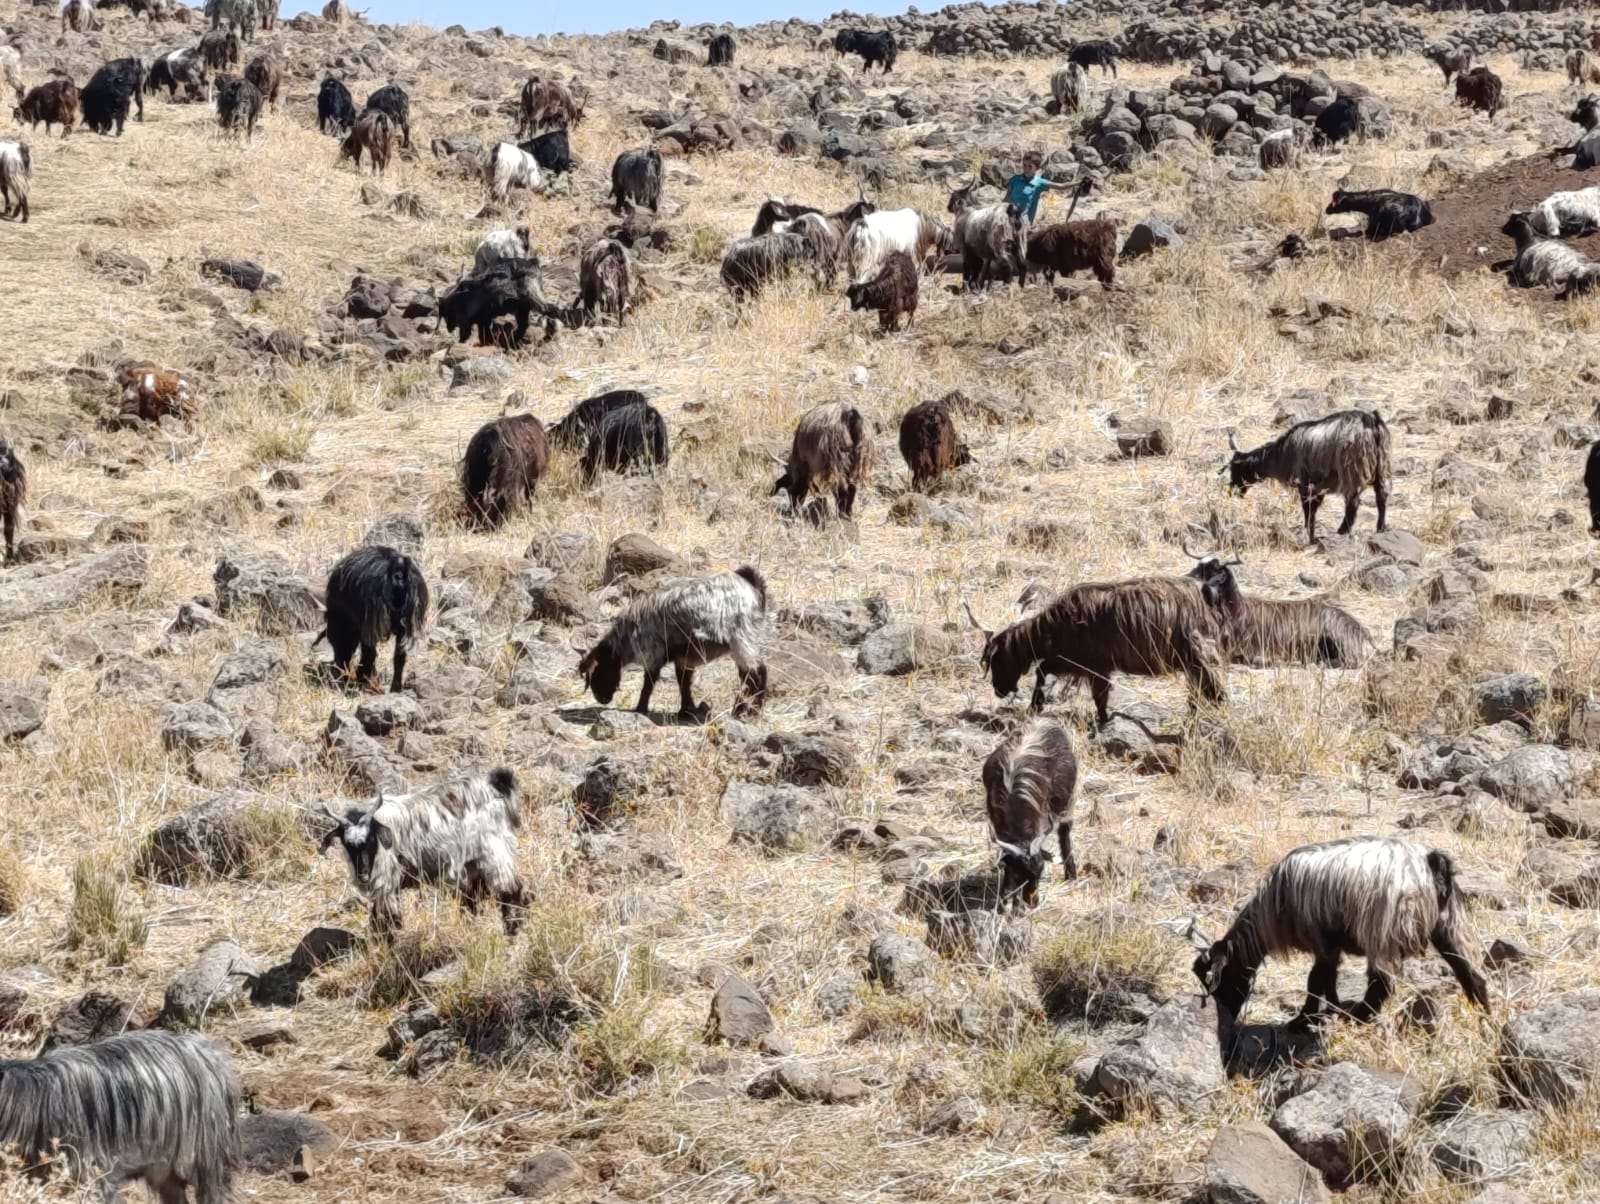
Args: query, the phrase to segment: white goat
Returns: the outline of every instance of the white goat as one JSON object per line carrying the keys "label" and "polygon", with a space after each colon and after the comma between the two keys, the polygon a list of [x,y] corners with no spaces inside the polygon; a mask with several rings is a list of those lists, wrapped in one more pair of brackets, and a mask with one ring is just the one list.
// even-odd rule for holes
{"label": "white goat", "polygon": [[1077,63],[1070,62],[1054,71],[1050,81],[1052,94],[1062,115],[1075,114],[1083,109],[1089,97],[1090,85],[1086,71]]}
{"label": "white goat", "polygon": [[1592,186],[1584,189],[1556,192],[1534,207],[1529,214],[1529,222],[1536,233],[1551,237],[1586,234],[1600,227],[1600,186]]}
{"label": "white goat", "polygon": [[501,260],[532,259],[531,243],[529,228],[524,225],[513,230],[504,228],[493,230],[480,241],[475,251],[474,262],[474,273],[481,273]]}
{"label": "white goat", "polygon": [[500,142],[486,152],[484,163],[484,180],[492,199],[500,204],[506,201],[512,188],[520,187],[535,191],[542,187],[542,177],[535,157],[513,143]]}
{"label": "white goat", "polygon": [[853,283],[862,283],[873,278],[890,255],[897,251],[905,251],[922,270],[929,254],[935,249],[942,251],[950,246],[950,232],[941,222],[913,208],[869,213],[851,226],[845,240],[848,266]]}
{"label": "white goat", "polygon": [[322,840],[323,851],[337,841],[344,850],[357,886],[370,901],[372,929],[379,935],[390,936],[401,926],[401,891],[426,883],[452,888],[470,911],[491,895],[498,900],[507,934],[514,936],[525,914],[526,894],[514,862],[520,825],[515,778],[509,769],[499,767],[485,776],[457,780],[414,793],[383,798],[365,807],[350,808],[342,818],[323,805],[323,814],[335,824]]}

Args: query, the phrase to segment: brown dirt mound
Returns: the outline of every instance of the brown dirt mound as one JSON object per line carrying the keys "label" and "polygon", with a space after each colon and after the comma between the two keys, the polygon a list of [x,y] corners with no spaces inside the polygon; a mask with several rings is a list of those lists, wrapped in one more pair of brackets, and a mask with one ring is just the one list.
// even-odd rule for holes
{"label": "brown dirt mound", "polygon": [[[1499,164],[1429,199],[1436,223],[1408,238],[1394,240],[1393,245],[1421,263],[1432,265],[1443,275],[1450,278],[1511,256],[1511,240],[1499,232],[1511,212],[1527,209],[1556,191],[1578,189],[1600,182],[1600,172],[1578,172],[1543,153]],[[1568,239],[1584,247],[1592,257],[1600,257],[1600,238]]]}

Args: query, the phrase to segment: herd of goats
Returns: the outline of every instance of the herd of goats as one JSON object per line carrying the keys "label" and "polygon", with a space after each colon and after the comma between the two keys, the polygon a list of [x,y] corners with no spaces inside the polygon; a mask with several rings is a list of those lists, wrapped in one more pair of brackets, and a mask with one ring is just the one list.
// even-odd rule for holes
{"label": "herd of goats", "polygon": [[[1374,642],[1358,620],[1330,602],[1245,596],[1222,556],[1204,555],[1187,574],[1074,585],[999,631],[984,629],[980,664],[997,697],[1010,697],[1033,670],[1029,718],[986,759],[980,773],[999,866],[995,900],[1000,910],[1034,907],[1053,840],[1069,880],[1077,870],[1070,843],[1079,764],[1067,728],[1041,713],[1051,677],[1088,684],[1098,724],[1108,722],[1112,675],[1182,675],[1194,705],[1224,706],[1226,664],[1358,667]],[[1226,1031],[1234,1028],[1264,959],[1297,951],[1313,955],[1305,1003],[1291,1024],[1306,1027],[1336,1015],[1369,1022],[1386,1002],[1404,960],[1437,950],[1473,1004],[1488,1009],[1486,982],[1474,967],[1464,901],[1447,854],[1392,837],[1356,837],[1297,848],[1277,863],[1220,940],[1204,941],[1192,967]],[[141,1179],[165,1203],[223,1204],[238,1168],[239,1081],[225,1053],[203,1036],[150,1030],[0,1064],[0,1142],[40,1168],[59,1160],[98,1183],[103,1200]],[[933,256],[959,251],[968,284],[1087,269],[1110,287],[1117,253],[1115,224],[1097,220],[1031,229],[1011,205],[969,205],[952,198],[953,228],[915,210],[877,212],[864,198],[835,213],[769,199],[722,263],[722,281],[739,298],[802,266],[828,284],[847,265],[851,307],[878,310],[887,328],[915,312],[918,278]],[[402,924],[401,894],[424,883],[449,891],[470,911],[492,899],[515,938],[529,902],[517,865],[519,816],[517,779],[504,767],[322,815],[368,904],[374,938],[390,940]],[[728,656],[740,675],[733,717],[758,715],[767,697],[768,580],[755,567],[679,581],[632,601],[576,666],[597,702],[610,704],[628,667],[643,671],[636,709],[647,715],[659,675],[670,664],[679,690],[678,722],[706,723],[712,708],[693,696],[696,670]],[[549,429],[530,413],[498,418],[470,439],[460,469],[464,513],[472,525],[493,530],[529,503],[557,453],[579,454],[582,477],[661,469],[670,457],[666,421],[641,392],[622,389],[586,399]],[[81,91],[59,78],[22,93],[15,52],[0,47],[0,68],[21,96],[17,119],[72,127],[79,107],[90,129],[117,133],[147,90],[214,90],[219,121],[249,134],[263,106],[276,106],[283,72],[269,54],[252,59],[240,76],[206,74],[237,63],[255,0],[207,0],[213,27],[196,49],[105,64]],[[1225,471],[1236,494],[1267,480],[1296,491],[1310,542],[1324,498],[1343,497],[1342,535],[1352,531],[1363,491],[1373,489],[1378,531],[1385,529],[1392,454],[1390,430],[1377,412],[1350,410],[1301,423],[1252,451],[1233,447]],[[628,312],[635,284],[628,246],[607,237],[582,255],[579,303],[566,309],[545,302],[526,228],[493,231],[478,248],[473,270],[440,300],[448,329],[491,343],[508,316],[521,339],[533,314],[573,324]],[[419,563],[394,547],[363,545],[336,563],[326,581],[324,638],[343,678],[373,686],[379,646],[393,640],[392,693],[404,690],[408,652],[427,624],[431,594]],[[791,518],[849,516],[879,462],[872,417],[843,401],[804,414],[772,494],[786,493]],[[562,84],[533,78],[522,93],[518,137],[483,153],[484,181],[494,201],[572,167],[566,134],[582,120],[583,101]],[[1579,274],[1562,267],[1560,236],[1600,225],[1600,189],[1558,194],[1507,225],[1519,245],[1513,279],[1578,289]],[[344,84],[329,77],[318,92],[318,124],[381,172],[396,143],[411,144],[409,98],[396,84],[377,89],[358,112]],[[925,401],[902,416],[898,442],[915,490],[926,490],[970,460],[948,401]],[[1373,240],[1417,229],[1433,220],[1426,201],[1399,193],[1338,193],[1328,212],[1364,211]],[[661,157],[650,149],[624,152],[611,172],[616,207],[660,207]],[[15,451],[0,441],[0,511],[9,561],[28,477]],[[27,220],[29,153],[20,142],[0,142],[0,183],[8,212]],[[1464,61],[1440,63],[1469,103],[1497,111],[1502,89],[1493,74]],[[843,30],[834,45],[888,72],[898,57],[891,34]],[[1054,84],[1059,102],[1093,65],[1116,71],[1113,46],[1083,42]],[[187,393],[183,378],[142,364],[125,382],[137,396]],[[1359,1003],[1337,998],[1342,955],[1366,956],[1368,989]],[[1350,135],[1356,115],[1334,102],[1316,127],[1331,142]],[[1585,472],[1594,527],[1600,530],[1600,444]],[[710,43],[711,65],[731,64],[737,47],[726,33]],[[1586,129],[1600,127],[1600,101],[1578,107]],[[1600,132],[1570,149],[1600,153]]]}

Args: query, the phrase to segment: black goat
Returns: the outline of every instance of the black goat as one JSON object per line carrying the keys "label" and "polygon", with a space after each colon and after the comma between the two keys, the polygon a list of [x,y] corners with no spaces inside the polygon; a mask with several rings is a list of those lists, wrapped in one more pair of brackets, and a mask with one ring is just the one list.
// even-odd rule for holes
{"label": "black goat", "polygon": [[1336,98],[1317,115],[1313,124],[1313,145],[1319,149],[1338,145],[1363,131],[1364,125],[1358,100],[1342,96]]}
{"label": "black goat", "polygon": [[1382,241],[1399,234],[1414,232],[1434,223],[1435,219],[1427,202],[1414,195],[1386,189],[1351,191],[1336,188],[1331,201],[1325,210],[1325,214],[1360,213],[1366,215],[1365,237],[1370,241]]}
{"label": "black goat", "polygon": [[543,425],[534,415],[520,414],[488,422],[476,432],[466,448],[461,473],[466,506],[470,518],[482,527],[497,527],[532,496],[538,481],[549,467],[550,443]]}
{"label": "black goat", "polygon": [[3,524],[6,561],[11,561],[15,556],[15,532],[21,508],[26,499],[27,479],[25,467],[12,449],[4,440],[0,438],[0,520]]}
{"label": "black goat", "polygon": [[573,166],[567,127],[560,127],[536,136],[529,141],[518,143],[519,149],[531,155],[540,169],[553,175],[571,173]]}
{"label": "black goat", "polygon": [[140,59],[125,58],[107,62],[96,71],[81,91],[79,98],[85,125],[95,132],[104,135],[113,131],[121,137],[131,106],[136,106],[137,120],[143,122],[143,98],[144,68]]}
{"label": "black goat", "polygon": [[439,301],[440,322],[464,344],[475,330],[480,345],[493,343],[492,326],[501,317],[515,317],[515,331],[509,342],[511,346],[519,346],[527,336],[532,315],[537,314],[546,321],[547,333],[553,332],[555,322],[566,322],[569,314],[545,301],[540,285],[537,263],[527,260],[501,260],[480,273],[473,273],[461,278]]}
{"label": "black goat", "polygon": [[708,44],[708,65],[713,67],[726,66],[732,66],[734,62],[737,44],[731,34],[723,33],[711,38]]}
{"label": "black goat", "polygon": [[611,391],[582,400],[562,419],[549,428],[549,438],[553,446],[570,451],[587,446],[592,433],[598,430],[608,413],[630,406],[645,406],[648,398],[637,390],[625,389]]}
{"label": "black goat", "polygon": [[242,127],[248,141],[251,137],[262,108],[263,98],[257,87],[249,80],[229,75],[217,78],[216,105],[219,126],[225,130],[235,130]]}
{"label": "black goat", "polygon": [[897,58],[898,48],[892,33],[888,31],[871,32],[853,29],[839,31],[835,38],[834,49],[839,54],[852,53],[859,55],[863,62],[863,71],[869,71],[874,64],[881,65],[884,74],[891,70]]}
{"label": "black goat", "polygon": [[318,127],[325,134],[343,135],[348,133],[355,124],[357,114],[350,91],[342,81],[329,76],[322,81],[318,92],[317,105]]}
{"label": "black goat", "polygon": [[412,559],[386,546],[362,546],[341,559],[330,572],[326,587],[325,628],[315,642],[327,638],[337,670],[348,675],[351,662],[359,648],[358,680],[370,684],[376,681],[375,663],[377,645],[392,636],[395,642],[391,694],[403,690],[407,652],[412,642],[419,637],[429,611],[429,590],[421,571]]}
{"label": "black goat", "polygon": [[[1591,518],[1591,534],[1600,536],[1600,440],[1591,446],[1587,459],[1584,474],[1584,484],[1588,499]],[[8,517],[7,528],[8,554],[10,546],[10,522]]]}
{"label": "black goat", "polygon": [[1116,77],[1118,50],[1114,43],[1102,40],[1080,42],[1069,51],[1068,61],[1083,68],[1098,67]]}
{"label": "black goat", "polygon": [[639,468],[651,469],[668,464],[670,450],[665,420],[657,410],[645,401],[609,410],[591,433],[580,463],[582,478],[587,483],[592,482],[601,469],[623,474]]}
{"label": "black goat", "polygon": [[410,107],[408,94],[398,85],[391,84],[378,89],[368,96],[364,109],[377,110],[386,113],[396,125],[401,135],[401,145],[408,149],[412,146],[409,118]]}
{"label": "black goat", "polygon": [[611,174],[612,185],[611,198],[618,213],[622,212],[625,205],[636,204],[644,206],[654,213],[659,211],[662,187],[662,163],[660,153],[652,148],[625,150],[614,161]]}

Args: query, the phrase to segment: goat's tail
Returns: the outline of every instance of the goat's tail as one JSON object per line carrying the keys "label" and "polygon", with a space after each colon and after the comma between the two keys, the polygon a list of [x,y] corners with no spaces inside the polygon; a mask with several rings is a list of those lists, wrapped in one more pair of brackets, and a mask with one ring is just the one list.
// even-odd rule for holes
{"label": "goat's tail", "polygon": [[1378,410],[1374,409],[1371,413],[1369,427],[1373,435],[1376,452],[1376,460],[1374,480],[1387,483],[1391,475],[1392,438],[1388,427]]}
{"label": "goat's tail", "polygon": [[516,789],[516,782],[514,772],[509,768],[502,766],[490,771],[487,780],[490,787],[504,799],[511,799]]}
{"label": "goat's tail", "polygon": [[768,589],[766,580],[759,570],[751,566],[745,565],[734,569],[735,575],[743,579],[755,589],[759,597],[761,609],[764,613],[767,607]]}

